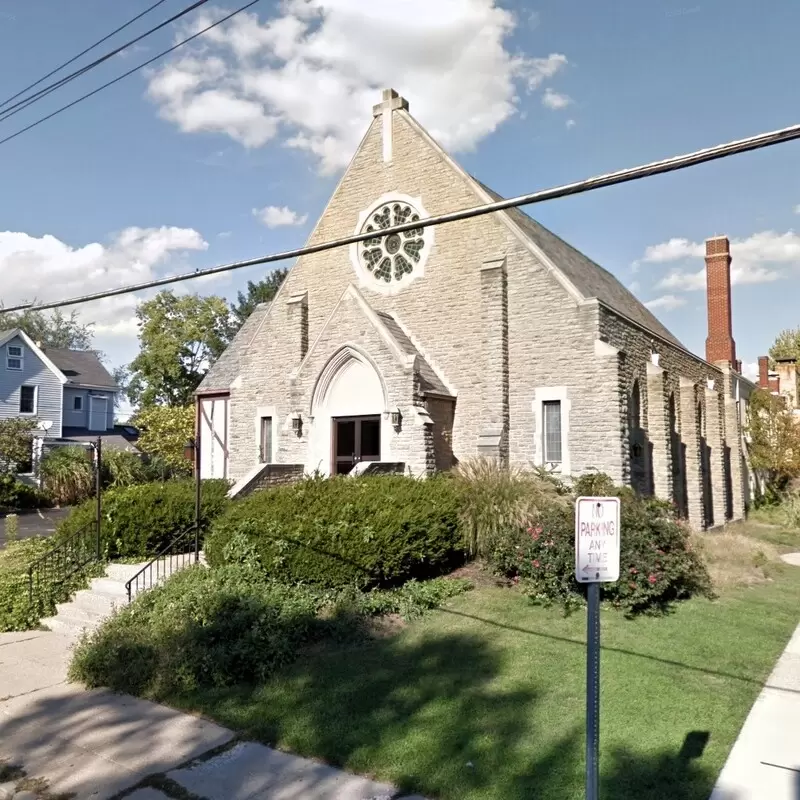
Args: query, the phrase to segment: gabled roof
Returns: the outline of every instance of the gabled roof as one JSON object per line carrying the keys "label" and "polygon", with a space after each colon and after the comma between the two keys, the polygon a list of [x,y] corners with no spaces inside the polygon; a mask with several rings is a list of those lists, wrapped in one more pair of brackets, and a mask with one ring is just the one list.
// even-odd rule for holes
{"label": "gabled roof", "polygon": [[62,384],[66,384],[68,379],[63,373],[34,341],[19,327],[14,329],[6,329],[0,333],[0,346],[2,346],[15,337],[19,337],[30,350],[34,352],[37,356]]}
{"label": "gabled roof", "polygon": [[[685,350],[681,342],[613,275],[526,214],[519,208],[514,207],[503,211],[511,220],[553,263],[578,290],[585,299],[595,298],[610,309],[628,318],[657,336]],[[506,199],[476,179],[472,178],[494,201]]]}
{"label": "gabled roof", "polygon": [[51,360],[67,379],[66,385],[105,389],[112,391],[118,391],[119,387],[94,351],[83,351],[53,348],[42,348],[42,352]]}
{"label": "gabled roof", "polygon": [[210,368],[197,389],[195,394],[206,394],[229,391],[231,384],[239,375],[241,357],[270,307],[270,302],[258,304],[239,330],[232,341]]}

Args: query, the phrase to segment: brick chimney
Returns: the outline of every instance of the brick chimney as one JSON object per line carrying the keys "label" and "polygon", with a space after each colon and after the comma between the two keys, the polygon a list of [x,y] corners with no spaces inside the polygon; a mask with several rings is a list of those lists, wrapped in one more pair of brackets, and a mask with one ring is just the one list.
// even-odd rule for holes
{"label": "brick chimney", "polygon": [[762,389],[769,389],[769,358],[766,356],[762,356],[758,358],[758,366],[759,370],[758,377],[758,387]]}
{"label": "brick chimney", "polygon": [[708,318],[708,336],[706,340],[706,360],[711,363],[727,362],[735,369],[738,364],[732,330],[730,266],[731,261],[729,240],[725,235],[706,239],[706,267]]}

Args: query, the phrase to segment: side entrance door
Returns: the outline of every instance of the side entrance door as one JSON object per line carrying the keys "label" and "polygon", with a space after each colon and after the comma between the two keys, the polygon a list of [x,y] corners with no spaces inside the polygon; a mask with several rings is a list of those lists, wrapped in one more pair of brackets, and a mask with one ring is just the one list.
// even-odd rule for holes
{"label": "side entrance door", "polygon": [[374,416],[340,417],[332,418],[333,438],[333,456],[332,473],[340,475],[349,473],[358,461],[379,461],[381,452],[380,445],[380,436],[381,420],[380,415]]}

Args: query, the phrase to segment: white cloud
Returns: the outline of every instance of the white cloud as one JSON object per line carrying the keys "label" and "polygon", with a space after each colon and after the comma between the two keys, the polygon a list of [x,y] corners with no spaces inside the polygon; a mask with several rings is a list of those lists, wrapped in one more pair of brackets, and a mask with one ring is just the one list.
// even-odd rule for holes
{"label": "white cloud", "polygon": [[[259,147],[273,140],[314,154],[323,173],[333,173],[348,162],[364,132],[380,90],[392,85],[409,100],[412,112],[449,150],[469,150],[517,111],[519,87],[534,91],[568,64],[566,56],[555,52],[538,59],[511,53],[505,44],[518,24],[513,14],[489,0],[405,0],[400,3],[364,3],[360,0],[283,0],[278,14],[262,22],[255,13],[244,13],[203,35],[194,49],[150,73],[148,93],[162,116],[186,132],[223,133],[247,147]],[[220,11],[207,11],[197,15],[190,30],[197,31],[221,15]]]}
{"label": "white cloud", "polygon": [[553,110],[560,110],[565,108],[573,102],[567,95],[558,93],[550,88],[547,88],[542,97],[542,103],[544,106]]}
{"label": "white cloud", "polygon": [[573,119],[568,119],[565,124],[567,129],[571,129],[572,128],[576,125],[576,121]]}
{"label": "white cloud", "polygon": [[759,367],[758,362],[742,362],[742,373],[744,377],[754,382],[758,382],[759,372]]}
{"label": "white cloud", "polygon": [[[129,227],[114,236],[109,244],[91,243],[76,248],[50,235],[35,237],[23,232],[0,232],[0,272],[3,276],[2,304],[7,307],[26,302],[46,302],[147,281],[168,273],[173,258],[187,251],[203,251],[209,246],[195,229],[162,226],[158,228]],[[137,334],[135,307],[141,296],[129,294],[75,306],[82,321],[93,323],[98,348],[109,351],[109,340],[130,339]]]}
{"label": "white cloud", "polygon": [[667,311],[673,310],[686,304],[685,298],[671,294],[667,294],[654,299],[645,303],[644,305],[651,310],[656,310],[661,309]]}
{"label": "white cloud", "polygon": [[[731,281],[733,285],[754,284],[776,281],[786,276],[791,270],[800,266],[800,236],[792,231],[781,233],[773,231],[761,231],[743,239],[731,239]],[[633,264],[636,270],[641,263],[663,264],[703,259],[706,245],[683,238],[673,238],[665,242],[646,248],[643,258]],[[657,283],[660,288],[676,291],[704,290],[706,284],[705,267],[697,269],[674,269]]]}
{"label": "white cloud", "polygon": [[304,224],[308,218],[307,214],[301,215],[286,206],[281,207],[273,206],[267,206],[260,209],[253,209],[253,213],[266,227],[271,228],[286,226],[299,226]]}
{"label": "white cloud", "polygon": [[640,291],[642,285],[636,279],[629,284],[628,289],[634,294]]}

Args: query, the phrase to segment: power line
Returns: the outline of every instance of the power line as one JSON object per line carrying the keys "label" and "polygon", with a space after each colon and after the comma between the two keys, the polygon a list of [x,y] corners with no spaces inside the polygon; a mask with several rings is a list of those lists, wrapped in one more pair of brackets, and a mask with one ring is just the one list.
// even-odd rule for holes
{"label": "power line", "polygon": [[194,3],[140,35],[104,55],[87,65],[12,105],[0,112],[0,121],[5,120],[40,100],[75,79],[90,71],[143,39],[192,12],[210,0],[196,0]]}
{"label": "power line", "polygon": [[67,61],[61,64],[41,78],[0,103],[0,109],[49,78],[117,34],[165,2],[167,0],[158,0],[158,1],[102,38]]}
{"label": "power line", "polygon": [[210,25],[117,77],[71,102],[65,105],[8,136],[0,140],[0,145],[4,144],[69,109],[149,65],[202,35],[240,13],[255,5],[260,0],[252,0],[245,5],[228,14]]}
{"label": "power line", "polygon": [[[458,221],[520,206],[529,205],[578,194],[679,170],[742,153],[753,151],[800,138],[800,124],[654,162],[515,197],[386,228],[380,231],[381,237],[396,233]],[[284,252],[166,277],[115,289],[105,290],[68,299],[41,304],[27,303],[1,309],[0,313],[16,312],[32,308],[44,310],[80,304],[244,268],[287,260],[333,249],[375,238],[376,231],[349,236]]]}

